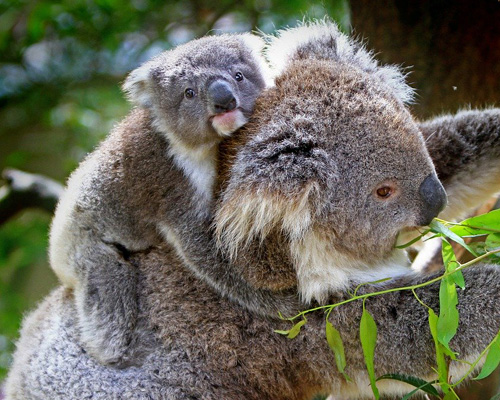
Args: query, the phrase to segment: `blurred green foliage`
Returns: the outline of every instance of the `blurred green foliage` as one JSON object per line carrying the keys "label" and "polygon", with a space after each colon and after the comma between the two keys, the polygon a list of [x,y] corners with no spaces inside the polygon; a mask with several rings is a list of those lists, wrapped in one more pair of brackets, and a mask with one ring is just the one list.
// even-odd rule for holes
{"label": "blurred green foliage", "polygon": [[[257,0],[229,1],[190,0],[186,1],[133,0],[126,2],[115,0],[0,0],[0,171],[9,166],[50,176],[62,182],[88,152],[109,132],[110,128],[126,114],[129,107],[120,90],[120,83],[128,71],[163,50],[207,33],[218,31],[231,32],[259,29],[266,33],[285,26],[293,26],[304,17],[319,18],[328,15],[337,20],[345,30],[349,28],[348,0],[311,1],[299,0]],[[27,211],[0,227],[0,381],[5,375],[22,315],[46,294],[57,282],[47,263],[48,228],[51,216],[39,211]]]}

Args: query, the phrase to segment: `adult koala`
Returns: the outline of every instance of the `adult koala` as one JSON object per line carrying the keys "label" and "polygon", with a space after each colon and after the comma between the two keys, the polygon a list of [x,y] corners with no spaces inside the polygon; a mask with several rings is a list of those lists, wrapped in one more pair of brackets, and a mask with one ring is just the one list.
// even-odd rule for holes
{"label": "adult koala", "polygon": [[[276,316],[278,311],[290,315],[310,302],[337,301],[350,296],[348,292],[359,283],[390,276],[387,287],[414,284],[425,279],[409,271],[404,253],[394,248],[396,235],[403,229],[428,223],[445,205],[446,197],[435,170],[451,194],[467,188],[475,200],[499,188],[500,109],[464,113],[425,124],[426,141],[403,103],[410,93],[397,69],[379,66],[365,49],[339,32],[333,24],[323,21],[282,33],[270,46],[270,58],[283,64],[275,86],[259,99],[252,122],[221,148],[222,160],[214,221],[221,251],[217,251],[213,232],[183,213],[165,248],[129,255],[139,271],[139,304],[141,321],[137,344],[145,355],[143,364],[122,369],[101,365],[82,348],[75,319],[74,297],[70,290],[57,289],[25,321],[7,384],[8,399],[309,399],[319,393],[333,393],[343,398],[370,398],[371,391],[358,336],[361,303],[348,303],[332,312],[329,319],[342,335],[346,351],[348,383],[338,371],[324,336],[324,313],[312,313],[299,336],[292,341],[272,331],[290,327]],[[379,325],[374,367],[378,375],[395,372],[428,378],[434,376],[434,346],[427,324],[427,312],[409,292],[395,292],[369,299],[365,304]],[[497,333],[500,323],[500,273],[493,267],[484,265],[463,271],[468,287],[458,295],[462,324],[451,345],[464,360],[473,360]],[[488,172],[495,187],[486,189],[469,184],[479,165],[496,165]],[[439,287],[433,284],[418,290],[419,297],[437,311]],[[396,395],[409,391],[403,384],[380,382],[379,391]],[[464,370],[463,364],[451,363],[453,377],[457,379]],[[360,290],[371,291],[374,286],[363,286]],[[465,205],[460,201],[453,213]]]}

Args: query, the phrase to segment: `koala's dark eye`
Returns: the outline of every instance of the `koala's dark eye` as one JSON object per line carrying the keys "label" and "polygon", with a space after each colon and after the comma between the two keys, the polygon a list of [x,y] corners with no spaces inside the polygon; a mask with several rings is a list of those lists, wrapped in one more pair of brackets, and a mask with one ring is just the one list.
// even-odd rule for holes
{"label": "koala's dark eye", "polygon": [[377,196],[382,199],[386,199],[390,197],[393,193],[394,191],[392,187],[387,186],[383,186],[379,188],[376,191]]}
{"label": "koala's dark eye", "polygon": [[235,77],[236,81],[242,81],[244,78],[243,74],[240,72],[236,72]]}
{"label": "koala's dark eye", "polygon": [[193,98],[195,95],[195,93],[193,89],[189,88],[187,88],[184,93],[185,97],[189,99]]}

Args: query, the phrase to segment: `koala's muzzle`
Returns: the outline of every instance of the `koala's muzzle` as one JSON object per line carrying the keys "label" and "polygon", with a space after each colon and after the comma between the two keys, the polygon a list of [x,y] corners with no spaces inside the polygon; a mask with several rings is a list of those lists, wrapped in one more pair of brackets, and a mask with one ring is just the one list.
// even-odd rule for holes
{"label": "koala's muzzle", "polygon": [[419,193],[423,202],[422,213],[418,225],[424,226],[430,224],[433,218],[437,216],[447,205],[447,195],[442,185],[435,175],[431,174],[424,179],[419,189]]}
{"label": "koala's muzzle", "polygon": [[231,86],[226,81],[220,80],[216,80],[209,85],[208,90],[208,97],[211,103],[214,112],[218,114],[230,111],[236,108],[237,102],[233,91]]}

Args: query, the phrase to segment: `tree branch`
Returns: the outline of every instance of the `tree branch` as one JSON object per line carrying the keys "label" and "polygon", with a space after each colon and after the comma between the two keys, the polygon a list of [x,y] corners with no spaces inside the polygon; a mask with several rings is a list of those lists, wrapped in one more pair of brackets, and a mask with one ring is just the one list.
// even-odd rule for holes
{"label": "tree branch", "polygon": [[5,169],[1,176],[6,180],[6,184],[0,188],[0,226],[21,211],[30,208],[39,208],[45,210],[50,213],[53,213],[56,205],[63,191],[63,186],[59,183],[42,175],[32,174],[13,169]]}

